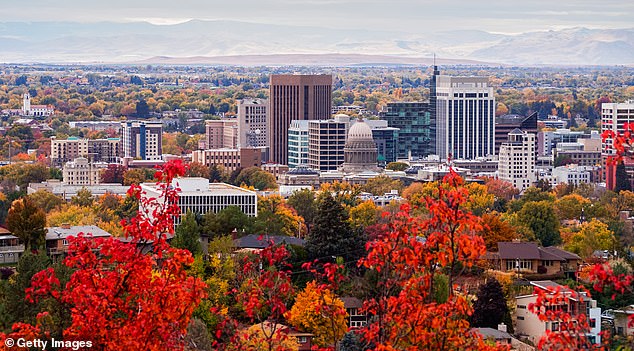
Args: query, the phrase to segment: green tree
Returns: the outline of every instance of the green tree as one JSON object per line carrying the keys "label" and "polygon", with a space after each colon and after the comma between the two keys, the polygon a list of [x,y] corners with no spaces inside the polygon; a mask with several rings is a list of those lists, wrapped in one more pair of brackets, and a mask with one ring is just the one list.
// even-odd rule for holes
{"label": "green tree", "polygon": [[189,250],[193,255],[201,254],[202,250],[200,239],[200,228],[196,219],[196,214],[190,211],[188,211],[182,219],[181,223],[175,229],[175,235],[171,243],[173,247]]}
{"label": "green tree", "polygon": [[346,262],[356,261],[363,253],[364,243],[358,234],[351,229],[347,214],[340,203],[335,200],[329,192],[324,192],[319,195],[317,211],[313,225],[313,229],[309,235],[305,247],[309,256],[311,259],[337,257],[343,257]]}
{"label": "green tree", "polygon": [[224,169],[225,168],[220,165],[214,164],[210,166],[209,176],[209,180],[212,182],[220,182],[224,181]]}
{"label": "green tree", "polygon": [[12,234],[20,238],[25,245],[25,251],[40,249],[44,245],[46,232],[45,228],[46,224],[46,214],[33,203],[28,197],[24,197],[13,202],[7,217],[7,225]]}
{"label": "green tree", "polygon": [[204,233],[212,237],[217,237],[231,234],[235,230],[241,233],[251,229],[252,219],[241,211],[243,210],[236,206],[228,206],[216,214],[209,212],[203,216],[203,221],[204,225],[203,226]]}
{"label": "green tree", "polygon": [[409,168],[409,165],[407,163],[401,162],[391,162],[387,164],[386,168],[387,170],[398,171],[403,171],[408,168]]}
{"label": "green tree", "polygon": [[28,195],[30,199],[37,207],[41,209],[46,213],[47,213],[58,207],[64,203],[64,199],[60,197],[45,189],[40,189],[35,192]]}
{"label": "green tree", "polygon": [[94,198],[91,192],[91,191],[84,187],[81,187],[83,188],[79,190],[75,196],[71,197],[71,204],[77,205],[83,207],[90,207],[92,206],[94,202]]}
{"label": "green tree", "polygon": [[559,231],[559,221],[555,214],[552,203],[548,201],[532,201],[525,204],[519,212],[518,215],[518,220],[522,223],[529,227],[543,246],[549,246],[556,245],[561,243],[561,237]]}
{"label": "green tree", "polygon": [[574,234],[570,240],[565,246],[566,249],[577,254],[583,258],[590,257],[595,250],[607,250],[611,251],[615,250],[617,241],[613,232],[608,227],[608,225],[596,219],[592,219],[591,221],[583,224],[580,231]]}
{"label": "green tree", "polygon": [[501,284],[495,279],[489,279],[486,283],[480,286],[477,294],[472,317],[472,325],[475,327],[487,327],[497,329],[498,324],[502,322],[505,316],[509,311]]}
{"label": "green tree", "polygon": [[298,215],[304,218],[306,224],[309,232],[315,216],[317,208],[315,194],[312,190],[308,189],[300,189],[302,190],[297,190],[292,193],[287,200],[287,204],[294,208]]}
{"label": "green tree", "polygon": [[628,191],[632,190],[630,181],[624,165],[621,161],[616,168],[615,176],[616,182],[614,190],[617,193],[624,190]]}

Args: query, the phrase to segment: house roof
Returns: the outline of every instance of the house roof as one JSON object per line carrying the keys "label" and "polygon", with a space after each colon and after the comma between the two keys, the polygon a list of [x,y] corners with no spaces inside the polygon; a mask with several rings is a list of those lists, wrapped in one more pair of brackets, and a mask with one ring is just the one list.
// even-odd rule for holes
{"label": "house roof", "polygon": [[501,331],[496,329],[490,328],[472,328],[472,330],[477,332],[481,334],[485,339],[489,338],[493,338],[494,340],[511,339],[512,339],[512,337],[509,333]]}
{"label": "house roof", "polygon": [[350,308],[360,308],[363,306],[363,302],[359,299],[355,297],[341,297],[342,302],[343,301],[345,309]]}
{"label": "house roof", "polygon": [[581,258],[577,255],[555,247],[547,247],[543,248],[538,246],[536,243],[526,242],[498,242],[498,252],[500,259],[517,259],[540,260],[556,261],[577,260],[581,260]]}
{"label": "house roof", "polygon": [[83,233],[87,236],[98,237],[111,237],[111,234],[98,227],[94,225],[87,226],[71,226],[70,228],[56,227],[47,227],[46,240],[50,240],[65,239],[71,236],[78,236],[79,233]]}
{"label": "house roof", "polygon": [[538,247],[536,243],[524,242],[498,242],[498,252],[501,259],[541,259],[540,253]]}
{"label": "house roof", "polygon": [[236,238],[233,242],[235,248],[241,249],[246,248],[263,249],[269,246],[270,240],[276,245],[284,243],[291,245],[305,246],[305,240],[299,238],[287,236],[275,236],[263,235],[251,234],[237,239]]}

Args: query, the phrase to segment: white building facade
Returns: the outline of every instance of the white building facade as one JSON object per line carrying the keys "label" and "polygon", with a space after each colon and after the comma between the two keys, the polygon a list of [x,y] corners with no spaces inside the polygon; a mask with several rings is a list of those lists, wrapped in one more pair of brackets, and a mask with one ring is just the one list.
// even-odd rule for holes
{"label": "white building facade", "polygon": [[65,163],[65,164],[62,170],[63,182],[68,185],[95,185],[101,183],[101,171],[107,167],[107,163],[94,163],[83,157],[79,157],[72,161]]}
{"label": "white building facade", "polygon": [[268,147],[268,121],[269,101],[264,99],[245,99],[238,101],[238,120],[239,142],[239,147]]}
{"label": "white building facade", "polygon": [[[612,131],[622,133],[624,132],[624,124],[634,122],[634,100],[629,100],[623,103],[603,103],[601,107],[601,113],[602,119],[601,128],[601,132]],[[604,155],[614,155],[615,151],[613,147],[613,138],[606,138],[603,142],[602,150]]]}
{"label": "white building facade", "polygon": [[516,129],[509,133],[508,141],[503,143],[500,147],[498,170],[499,178],[512,183],[514,187],[522,191],[526,189],[536,182],[535,165],[535,135]]}
{"label": "white building facade", "polygon": [[495,99],[493,89],[488,82],[488,78],[480,77],[455,77],[439,75],[436,78],[436,151],[441,159],[474,159],[478,157],[487,157],[495,154]]}

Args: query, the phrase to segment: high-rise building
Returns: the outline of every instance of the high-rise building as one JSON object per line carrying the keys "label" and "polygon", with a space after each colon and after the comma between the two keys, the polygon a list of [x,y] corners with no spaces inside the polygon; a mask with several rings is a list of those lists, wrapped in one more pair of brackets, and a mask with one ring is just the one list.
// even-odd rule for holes
{"label": "high-rise building", "polygon": [[509,133],[507,142],[502,143],[500,148],[498,168],[500,179],[510,182],[521,191],[528,188],[536,182],[535,167],[536,154],[535,151],[535,134],[515,129]]}
{"label": "high-rise building", "polygon": [[309,130],[308,125],[309,121],[305,120],[293,120],[289,126],[288,135],[288,164],[289,168],[295,168],[301,165],[308,166],[309,142],[308,134]]}
{"label": "high-rise building", "polygon": [[161,122],[126,121],[121,123],[121,133],[123,148],[123,157],[128,158],[146,160],[160,160],[162,157],[162,135],[163,131]]}
{"label": "high-rise building", "polygon": [[313,169],[320,171],[337,170],[340,165],[344,162],[344,151],[349,123],[349,117],[346,115],[342,115],[346,117],[338,116],[334,119],[322,120],[312,120],[308,122],[309,130],[308,134],[309,142],[308,166]]}
{"label": "high-rise building", "polygon": [[74,161],[70,161],[64,164],[62,171],[63,178],[63,182],[68,185],[95,185],[101,183],[101,171],[107,167],[107,163],[102,163],[90,162],[87,158],[81,157],[77,157]]}
{"label": "high-rise building", "polygon": [[238,119],[224,119],[220,120],[206,120],[206,128],[205,149],[216,149],[225,148],[236,149],[239,144]]}
{"label": "high-rise building", "polygon": [[436,81],[434,95],[436,114],[436,153],[443,159],[474,159],[478,157],[487,157],[495,154],[495,100],[493,88],[489,86],[488,78],[480,77],[455,77],[440,75],[435,75],[432,79]]}
{"label": "high-rise building", "polygon": [[62,167],[66,162],[70,162],[79,157],[84,157],[93,162],[117,163],[122,154],[121,142],[119,138],[97,139],[82,139],[75,137],[70,137],[67,139],[58,139],[51,137],[51,165],[55,167]]}
{"label": "high-rise building", "polygon": [[502,143],[508,140],[508,134],[515,129],[517,129],[538,135],[537,120],[537,111],[528,116],[522,116],[513,114],[509,114],[496,117],[495,122],[495,154],[499,154],[499,150]]}
{"label": "high-rise building", "polygon": [[[625,133],[624,124],[634,122],[634,100],[629,100],[623,103],[603,103],[601,107],[601,114],[602,118],[601,129],[602,133],[608,131],[612,131],[616,133]],[[605,166],[604,178],[606,182],[606,187],[612,191],[616,185],[616,164],[606,164],[607,158],[616,154],[613,144],[614,140],[610,138],[603,139],[602,152],[602,156]],[[632,181],[632,159],[628,157],[625,159],[623,164],[627,171],[629,178],[631,184]]]}
{"label": "high-rise building", "polygon": [[387,104],[386,110],[381,113],[382,118],[387,121],[389,127],[398,128],[398,140],[396,154],[396,158],[421,158],[431,154],[435,154],[435,122],[430,103],[426,102],[393,102]]}
{"label": "high-rise building", "polygon": [[238,101],[238,120],[239,142],[239,147],[268,147],[268,123],[269,101],[262,99],[245,99]]}
{"label": "high-rise building", "polygon": [[332,75],[270,75],[270,114],[269,133],[270,161],[283,164],[288,164],[288,130],[292,120],[317,120],[330,118],[331,109]]}

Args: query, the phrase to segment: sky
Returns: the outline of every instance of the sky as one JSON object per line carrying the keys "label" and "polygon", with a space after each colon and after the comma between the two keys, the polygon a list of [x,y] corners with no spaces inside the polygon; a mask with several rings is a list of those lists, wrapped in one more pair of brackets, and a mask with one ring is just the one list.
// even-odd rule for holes
{"label": "sky", "polygon": [[345,29],[373,29],[390,30],[414,33],[426,33],[449,30],[481,30],[499,33],[516,33],[576,27],[599,28],[634,28],[634,1],[622,0],[440,0],[433,1],[423,0],[150,0],[0,0],[0,22],[24,22],[57,21],[86,22],[113,21],[121,22],[146,21],[156,24],[174,24],[192,19],[211,20],[231,20],[274,24],[315,26]]}

